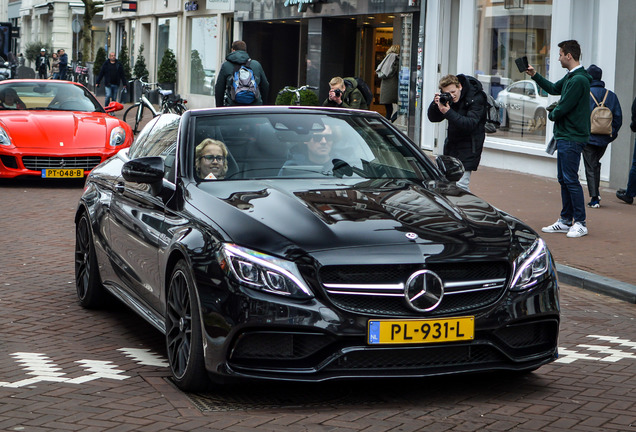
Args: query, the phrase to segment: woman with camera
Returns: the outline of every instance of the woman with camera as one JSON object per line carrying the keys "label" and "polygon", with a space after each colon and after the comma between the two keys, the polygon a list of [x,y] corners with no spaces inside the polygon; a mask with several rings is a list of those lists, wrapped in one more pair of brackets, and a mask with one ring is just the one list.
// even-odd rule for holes
{"label": "woman with camera", "polygon": [[428,119],[432,122],[440,122],[448,119],[448,129],[443,154],[455,157],[463,163],[465,171],[463,176],[456,184],[468,191],[471,172],[477,170],[480,160],[485,138],[485,130],[487,103],[486,97],[481,84],[476,78],[460,74],[443,76],[439,83],[440,93],[436,93],[433,101],[428,108]]}

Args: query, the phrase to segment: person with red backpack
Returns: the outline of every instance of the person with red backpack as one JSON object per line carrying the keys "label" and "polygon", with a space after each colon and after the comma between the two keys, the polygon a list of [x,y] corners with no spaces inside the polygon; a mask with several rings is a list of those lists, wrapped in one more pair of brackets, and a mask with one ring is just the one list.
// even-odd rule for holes
{"label": "person with red backpack", "polygon": [[246,51],[246,43],[243,41],[234,41],[232,44],[232,52],[226,56],[226,60],[221,67],[217,79],[215,86],[215,99],[217,107],[225,106],[244,105],[261,105],[266,104],[266,99],[269,92],[269,82],[260,63],[252,59]]}

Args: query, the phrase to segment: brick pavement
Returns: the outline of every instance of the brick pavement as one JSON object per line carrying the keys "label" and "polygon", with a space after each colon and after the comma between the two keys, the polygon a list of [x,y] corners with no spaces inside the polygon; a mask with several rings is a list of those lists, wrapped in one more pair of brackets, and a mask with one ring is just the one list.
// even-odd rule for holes
{"label": "brick pavement", "polygon": [[[634,267],[636,256],[634,225],[636,218],[636,205],[627,205],[615,197],[615,190],[601,187],[601,208],[597,209],[586,208],[587,221],[589,235],[579,238],[568,238],[562,233],[551,234],[541,233],[543,237],[558,263],[624,282],[636,286],[636,273]],[[558,182],[554,179],[481,166],[471,178],[471,191],[497,207],[523,220],[540,233],[542,227],[551,224],[558,219],[561,208],[560,188]],[[583,185],[587,201],[587,187]]]}

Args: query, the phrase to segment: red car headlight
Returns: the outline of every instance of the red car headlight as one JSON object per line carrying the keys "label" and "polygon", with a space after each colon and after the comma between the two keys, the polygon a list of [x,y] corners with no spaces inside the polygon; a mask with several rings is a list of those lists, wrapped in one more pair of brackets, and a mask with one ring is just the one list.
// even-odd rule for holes
{"label": "red car headlight", "polygon": [[119,146],[125,143],[126,139],[126,133],[124,129],[122,127],[118,126],[113,129],[110,134],[109,145],[113,147]]}

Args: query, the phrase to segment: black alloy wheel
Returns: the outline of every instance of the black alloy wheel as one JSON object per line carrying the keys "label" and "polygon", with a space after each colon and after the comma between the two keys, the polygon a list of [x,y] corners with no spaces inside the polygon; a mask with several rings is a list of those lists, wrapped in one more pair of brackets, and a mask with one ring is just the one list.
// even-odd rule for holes
{"label": "black alloy wheel", "polygon": [[76,226],[75,265],[76,292],[80,305],[86,308],[96,308],[104,305],[106,294],[100,279],[88,215],[85,212],[80,218]]}
{"label": "black alloy wheel", "polygon": [[199,391],[205,389],[209,383],[204,361],[200,314],[194,290],[194,283],[189,270],[184,260],[177,262],[169,282],[166,310],[166,342],[168,357],[174,380],[178,387],[186,391]]}

